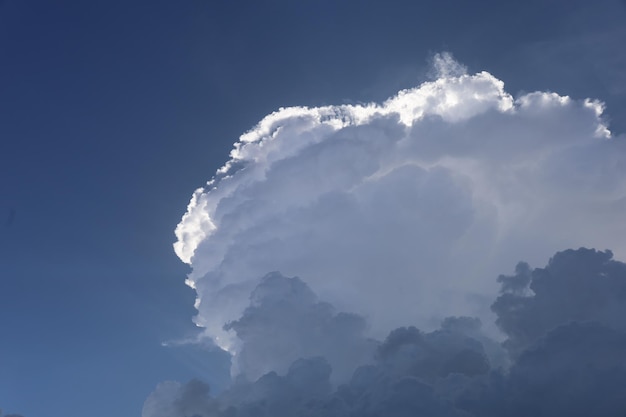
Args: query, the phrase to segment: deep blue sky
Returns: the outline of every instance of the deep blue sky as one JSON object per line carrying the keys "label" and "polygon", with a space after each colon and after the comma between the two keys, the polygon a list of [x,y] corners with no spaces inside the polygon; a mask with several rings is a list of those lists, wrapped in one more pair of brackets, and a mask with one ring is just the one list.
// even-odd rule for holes
{"label": "deep blue sky", "polygon": [[379,100],[425,79],[429,55],[448,49],[472,71],[486,69],[506,82],[508,92],[551,90],[577,97],[593,96],[606,102],[613,131],[626,131],[625,2],[616,1],[430,1],[304,0],[238,1],[110,1],[106,2],[3,0],[0,9],[0,408],[27,416],[138,416],[145,398],[160,380],[201,377],[217,384],[227,375],[227,366],[214,355],[195,348],[163,348],[161,341],[185,337],[192,333],[193,292],[183,285],[186,268],[172,253],[173,231],[192,193],[224,162],[232,143],[263,116],[281,106],[327,104]]}

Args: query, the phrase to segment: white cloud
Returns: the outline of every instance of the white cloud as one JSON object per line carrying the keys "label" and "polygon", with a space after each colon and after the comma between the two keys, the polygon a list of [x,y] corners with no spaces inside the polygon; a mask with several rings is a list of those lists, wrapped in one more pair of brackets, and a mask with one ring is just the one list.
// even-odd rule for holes
{"label": "white cloud", "polygon": [[177,230],[176,254],[193,267],[187,281],[198,293],[196,322],[221,346],[236,353],[238,340],[222,326],[240,317],[258,280],[271,270],[301,277],[323,298],[343,310],[365,315],[371,324],[371,333],[380,338],[397,326],[415,324],[424,329],[434,328],[442,317],[453,314],[485,315],[496,290],[496,275],[511,270],[520,258],[536,265],[545,263],[549,255],[561,249],[582,246],[613,249],[618,258],[626,255],[624,211],[626,204],[626,148],[623,140],[612,138],[602,119],[602,105],[595,101],[573,99],[548,92],[535,92],[514,98],[504,90],[504,83],[485,71],[471,76],[445,53],[434,61],[441,77],[400,93],[381,104],[284,108],[266,117],[236,143],[230,159],[205,188],[196,191]]}

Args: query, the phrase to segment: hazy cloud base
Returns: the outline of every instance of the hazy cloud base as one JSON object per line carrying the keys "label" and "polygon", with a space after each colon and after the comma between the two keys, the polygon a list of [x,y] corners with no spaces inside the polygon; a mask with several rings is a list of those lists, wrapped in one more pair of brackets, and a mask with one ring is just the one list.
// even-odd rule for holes
{"label": "hazy cloud base", "polygon": [[[479,319],[465,317],[446,318],[438,330],[426,333],[414,327],[396,328],[382,342],[365,339],[354,328],[361,318],[351,315],[342,324],[334,323],[341,315],[329,315],[331,305],[313,302],[314,295],[301,280],[274,273],[265,277],[255,292],[265,294],[261,303],[254,297],[249,308],[235,328],[244,341],[243,353],[249,348],[258,358],[277,365],[278,372],[271,371],[256,379],[238,378],[228,390],[211,397],[208,385],[196,380],[187,383],[163,382],[146,401],[142,417],[243,416],[407,416],[412,415],[497,417],[502,416],[622,416],[626,409],[626,334],[622,318],[626,312],[626,264],[612,260],[612,253],[581,249],[557,253],[545,268],[530,269],[526,263],[519,263],[514,276],[501,276],[501,293],[491,307],[498,316],[498,324],[508,337],[503,347],[482,334]],[[333,384],[332,377],[337,364],[341,370],[354,347],[356,352],[370,351],[344,384]],[[290,325],[283,325],[292,318],[301,320],[303,327],[295,331]],[[247,334],[265,335],[262,348]],[[267,321],[269,308],[284,319]],[[332,333],[343,326],[353,331]],[[305,352],[303,356],[294,360],[292,354]]]}

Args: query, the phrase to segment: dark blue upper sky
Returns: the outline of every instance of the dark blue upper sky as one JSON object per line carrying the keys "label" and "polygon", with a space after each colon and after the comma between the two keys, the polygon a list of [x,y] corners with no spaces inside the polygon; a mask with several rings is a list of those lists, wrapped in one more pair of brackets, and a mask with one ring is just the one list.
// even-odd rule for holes
{"label": "dark blue upper sky", "polygon": [[590,96],[607,102],[612,131],[626,131],[626,51],[626,3],[618,1],[408,1],[331,0],[211,1],[69,1],[3,0],[0,9],[0,408],[27,416],[138,416],[145,396],[162,380],[201,377],[219,385],[229,372],[223,358],[196,348],[163,348],[161,342],[191,335],[194,293],[183,284],[187,269],[172,252],[173,232],[192,194],[226,159],[232,143],[263,116],[281,106],[329,104],[383,99],[400,89],[413,86],[426,78],[430,55],[446,49],[473,71],[486,69],[507,83],[508,92],[550,90],[580,98]]}

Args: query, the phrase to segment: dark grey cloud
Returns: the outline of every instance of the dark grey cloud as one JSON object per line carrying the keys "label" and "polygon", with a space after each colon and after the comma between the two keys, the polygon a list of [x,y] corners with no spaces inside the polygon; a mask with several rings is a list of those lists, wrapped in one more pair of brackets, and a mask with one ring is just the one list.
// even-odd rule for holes
{"label": "dark grey cloud", "polygon": [[185,416],[191,416],[200,415],[216,411],[215,402],[210,397],[210,389],[209,385],[201,381],[194,379],[183,386],[180,393],[180,397],[174,403],[178,414]]}
{"label": "dark grey cloud", "polygon": [[388,374],[398,376],[414,376],[431,383],[452,373],[457,373],[471,376],[483,374],[489,372],[490,366],[481,343],[460,333],[447,330],[440,330],[430,333],[424,334],[414,327],[394,329],[378,350],[378,360]]}
{"label": "dark grey cloud", "polygon": [[626,334],[594,322],[574,322],[558,327],[551,331],[530,349],[524,352],[511,370],[506,387],[506,415],[511,416],[545,415],[592,416],[623,416],[626,411]]}
{"label": "dark grey cloud", "polygon": [[501,284],[501,293],[492,306],[492,310],[498,315],[496,323],[508,337],[504,344],[515,357],[555,327],[573,321],[595,321],[609,327],[620,330],[626,330],[626,323],[623,319],[626,315],[626,264],[613,260],[612,252],[581,248],[577,250],[567,250],[554,255],[545,268],[537,268],[531,271],[527,264],[519,263],[513,276],[501,276],[497,279]]}
{"label": "dark grey cloud", "polygon": [[441,381],[438,385],[439,393],[447,398],[456,406],[476,416],[489,417],[507,416],[516,417],[539,416],[593,416],[622,417],[626,409],[626,361],[624,353],[626,346],[626,334],[593,322],[572,322],[556,328],[537,341],[535,345],[524,351],[508,372],[494,371],[488,375],[472,378],[456,375]]}

